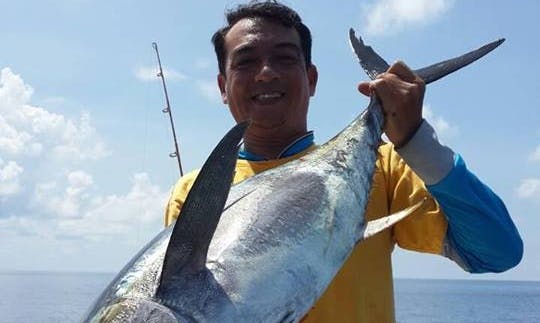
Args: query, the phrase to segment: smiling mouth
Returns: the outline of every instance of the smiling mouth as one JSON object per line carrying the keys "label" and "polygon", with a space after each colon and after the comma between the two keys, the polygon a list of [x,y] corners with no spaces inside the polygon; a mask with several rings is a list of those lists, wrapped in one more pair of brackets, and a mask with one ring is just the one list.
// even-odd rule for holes
{"label": "smiling mouth", "polygon": [[274,103],[279,100],[284,96],[284,93],[280,92],[269,92],[265,93],[261,93],[253,96],[252,99],[258,103],[263,104],[270,104]]}

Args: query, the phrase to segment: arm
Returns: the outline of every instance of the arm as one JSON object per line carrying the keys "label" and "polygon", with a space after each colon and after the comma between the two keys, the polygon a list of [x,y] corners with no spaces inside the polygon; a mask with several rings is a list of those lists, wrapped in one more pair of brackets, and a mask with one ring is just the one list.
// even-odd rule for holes
{"label": "arm", "polygon": [[454,260],[465,270],[473,273],[490,272],[500,272],[512,268],[520,262],[523,251],[523,244],[518,232],[509,215],[503,202],[493,191],[468,170],[461,156],[453,153],[451,149],[440,144],[432,127],[425,120],[410,141],[403,147],[396,150],[404,160],[426,184],[428,190],[437,201],[442,209],[448,222],[448,228],[442,252],[446,256]]}
{"label": "arm", "polygon": [[390,67],[386,73],[382,73],[374,81],[361,83],[358,88],[361,93],[368,95],[374,90],[381,100],[385,116],[384,132],[396,148],[397,152],[426,185],[428,190],[440,206],[447,220],[448,225],[441,253],[457,262],[461,267],[470,272],[501,272],[518,264],[521,259],[523,251],[523,243],[501,199],[467,169],[464,161],[449,148],[440,144],[432,127],[422,119],[422,109],[425,86],[423,81],[402,62],[397,62]]}

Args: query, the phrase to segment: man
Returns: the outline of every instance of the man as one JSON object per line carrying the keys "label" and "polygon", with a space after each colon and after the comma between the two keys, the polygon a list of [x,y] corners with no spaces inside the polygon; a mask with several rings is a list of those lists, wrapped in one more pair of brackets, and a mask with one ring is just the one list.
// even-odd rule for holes
{"label": "man", "polygon": [[[424,83],[403,62],[397,62],[374,81],[359,83],[358,90],[368,96],[374,91],[381,100],[386,117],[384,130],[391,143],[381,145],[366,215],[368,220],[390,214],[413,204],[426,196],[437,201],[426,212],[415,214],[358,246],[320,299],[304,319],[305,322],[394,322],[391,253],[396,243],[406,249],[443,255],[453,260],[468,272],[500,272],[515,266],[522,257],[522,241],[502,202],[492,191],[469,172],[460,156],[438,142],[433,129],[422,117]],[[232,115],[237,122],[251,119],[251,125],[244,136],[244,148],[239,152],[234,182],[239,182],[255,174],[300,157],[314,149],[313,134],[307,131],[307,115],[310,96],[314,96],[318,76],[316,68],[311,61],[311,38],[309,30],[293,10],[276,2],[251,2],[227,13],[228,25],[217,31],[212,38],[219,63],[218,83],[223,102],[229,106]],[[197,174],[197,170],[181,178],[174,189],[166,211],[166,225],[171,224],[178,215],[181,206]]]}

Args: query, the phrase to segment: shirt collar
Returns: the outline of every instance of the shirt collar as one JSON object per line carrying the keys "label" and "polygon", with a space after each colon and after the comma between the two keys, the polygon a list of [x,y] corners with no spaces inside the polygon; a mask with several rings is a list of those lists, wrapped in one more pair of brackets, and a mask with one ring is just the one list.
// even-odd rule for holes
{"label": "shirt collar", "polygon": [[[309,132],[302,136],[296,139],[283,149],[281,153],[277,157],[277,159],[285,158],[299,153],[314,144],[314,136],[313,131],[309,131]],[[257,155],[246,150],[243,145],[238,154],[239,159],[242,159],[250,161],[264,161],[269,159],[262,156]]]}

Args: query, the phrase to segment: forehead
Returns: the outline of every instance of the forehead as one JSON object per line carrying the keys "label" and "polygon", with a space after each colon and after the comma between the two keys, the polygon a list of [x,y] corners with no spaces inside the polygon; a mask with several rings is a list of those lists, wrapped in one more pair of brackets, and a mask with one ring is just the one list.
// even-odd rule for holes
{"label": "forehead", "polygon": [[228,54],[234,53],[237,50],[245,48],[263,48],[278,46],[285,44],[293,45],[300,48],[300,37],[297,31],[292,27],[285,27],[279,23],[259,18],[245,18],[233,25],[225,37],[225,48]]}

